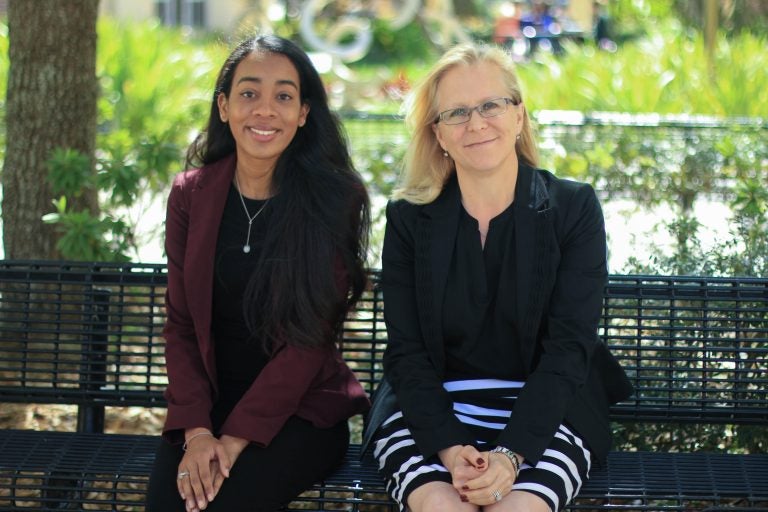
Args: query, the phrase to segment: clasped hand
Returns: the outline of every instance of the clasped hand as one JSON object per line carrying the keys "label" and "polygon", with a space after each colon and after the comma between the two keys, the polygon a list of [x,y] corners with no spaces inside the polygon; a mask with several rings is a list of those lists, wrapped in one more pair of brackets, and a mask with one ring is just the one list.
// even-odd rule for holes
{"label": "clasped hand", "polygon": [[205,509],[218,493],[223,483],[224,479],[229,477],[230,470],[241,452],[249,442],[243,439],[225,435],[218,439],[211,435],[201,435],[190,441],[178,468],[178,474],[177,485],[181,498],[186,501],[186,508],[188,512],[198,512]]}
{"label": "clasped hand", "polygon": [[470,445],[452,447],[440,452],[440,457],[443,463],[451,474],[454,488],[458,491],[462,501],[481,506],[492,504],[498,500],[493,496],[497,492],[503,497],[509,494],[516,477],[515,469],[511,461],[503,454],[480,451]]}

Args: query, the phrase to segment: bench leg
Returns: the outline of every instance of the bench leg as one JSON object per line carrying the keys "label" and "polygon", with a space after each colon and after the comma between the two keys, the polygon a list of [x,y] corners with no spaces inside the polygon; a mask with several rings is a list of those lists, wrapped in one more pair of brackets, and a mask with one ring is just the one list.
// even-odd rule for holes
{"label": "bench leg", "polygon": [[83,480],[76,475],[59,474],[55,473],[44,479],[44,486],[42,490],[41,497],[43,504],[47,509],[64,510],[82,510],[83,488]]}

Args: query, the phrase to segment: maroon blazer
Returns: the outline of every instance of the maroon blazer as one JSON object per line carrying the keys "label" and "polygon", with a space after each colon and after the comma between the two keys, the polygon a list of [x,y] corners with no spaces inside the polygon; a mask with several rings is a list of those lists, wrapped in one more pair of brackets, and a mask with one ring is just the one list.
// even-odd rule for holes
{"label": "maroon blazer", "polygon": [[[169,384],[165,393],[168,409],[163,436],[173,442],[182,442],[184,429],[196,427],[212,428],[210,413],[217,396],[217,372],[211,328],[213,280],[215,248],[226,199],[234,174],[236,159],[233,155],[208,166],[184,172],[176,176],[168,199],[166,223],[166,250],[168,262],[168,285],[166,295],[167,320],[163,332],[166,342],[166,362]],[[366,394],[336,348],[298,348],[286,345],[278,350],[225,421],[219,433],[240,437],[263,446],[268,445],[290,416],[295,415],[310,421],[317,427],[329,427],[368,408],[369,402]]]}

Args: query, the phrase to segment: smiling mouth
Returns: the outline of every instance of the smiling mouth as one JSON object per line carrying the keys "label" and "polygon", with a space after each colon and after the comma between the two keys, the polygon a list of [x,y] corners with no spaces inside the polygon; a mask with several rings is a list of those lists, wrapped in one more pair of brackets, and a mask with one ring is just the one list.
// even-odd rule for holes
{"label": "smiling mouth", "polygon": [[468,143],[465,147],[471,148],[472,147],[481,146],[494,141],[496,139],[492,139],[488,140],[480,141],[469,144]]}
{"label": "smiling mouth", "polygon": [[261,130],[253,128],[248,129],[254,133],[258,135],[267,136],[275,134],[278,131],[274,129],[270,130]]}

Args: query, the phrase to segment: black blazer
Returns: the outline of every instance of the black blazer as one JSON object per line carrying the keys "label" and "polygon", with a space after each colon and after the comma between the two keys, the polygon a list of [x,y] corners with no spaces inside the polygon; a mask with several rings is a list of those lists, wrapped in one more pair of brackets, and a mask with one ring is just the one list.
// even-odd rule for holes
{"label": "black blazer", "polygon": [[[623,370],[596,335],[607,271],[604,219],[596,196],[591,186],[557,178],[547,171],[520,166],[514,204],[516,262],[515,281],[501,284],[515,288],[517,340],[521,345],[526,384],[517,400],[510,420],[495,442],[523,455],[531,464],[536,464],[561,424],[566,421],[585,439],[598,462],[604,459],[611,445],[607,406],[628,397],[633,389]],[[401,200],[389,203],[382,261],[382,284],[389,341],[384,357],[384,372],[419,450],[426,458],[451,445],[476,443],[474,438],[453,414],[451,400],[442,385],[446,365],[442,334],[442,304],[461,209],[460,190],[454,176],[434,202],[419,206]],[[366,435],[367,442],[388,412],[374,405]],[[377,393],[375,403],[387,403],[385,393]],[[488,361],[489,367],[505,361]]]}

